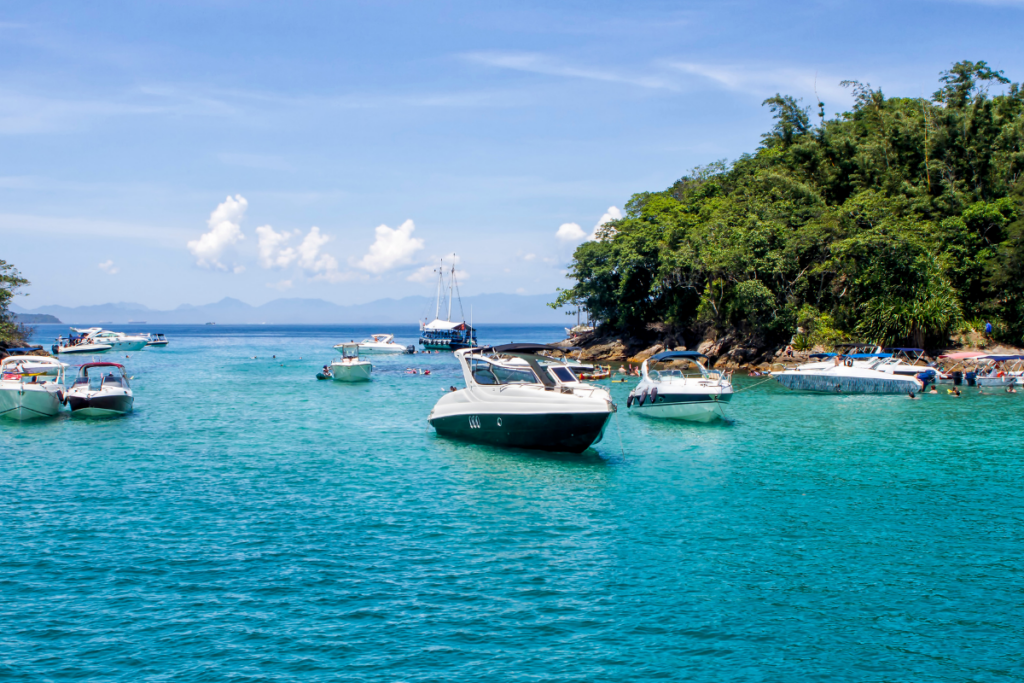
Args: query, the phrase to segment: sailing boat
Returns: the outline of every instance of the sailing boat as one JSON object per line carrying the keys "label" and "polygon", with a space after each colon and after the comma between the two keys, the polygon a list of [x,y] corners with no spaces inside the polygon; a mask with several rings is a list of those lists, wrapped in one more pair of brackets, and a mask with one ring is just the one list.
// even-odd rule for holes
{"label": "sailing boat", "polygon": [[[458,297],[455,266],[454,261],[450,271],[447,292],[447,316],[443,321],[440,317],[442,296],[445,290],[444,285],[444,272],[443,259],[437,271],[438,275],[437,296],[435,310],[435,319],[428,323],[424,321],[420,321],[421,336],[419,343],[427,350],[453,350],[475,347],[477,343],[474,329],[464,321],[452,321],[452,313],[453,293]],[[459,297],[461,313],[461,297]]]}

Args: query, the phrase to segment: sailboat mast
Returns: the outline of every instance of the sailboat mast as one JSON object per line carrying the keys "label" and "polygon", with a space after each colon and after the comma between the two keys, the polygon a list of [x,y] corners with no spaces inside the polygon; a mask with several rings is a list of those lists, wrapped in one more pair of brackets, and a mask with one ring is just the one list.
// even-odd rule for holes
{"label": "sailboat mast", "polygon": [[438,270],[439,278],[437,288],[437,292],[435,312],[435,320],[439,318],[439,311],[441,288],[443,273],[443,260],[442,260]]}
{"label": "sailboat mast", "polygon": [[454,255],[453,256],[453,262],[451,275],[449,284],[448,307],[448,312],[447,319],[450,323],[451,318],[451,314],[452,300],[454,280],[455,276],[455,272]]}

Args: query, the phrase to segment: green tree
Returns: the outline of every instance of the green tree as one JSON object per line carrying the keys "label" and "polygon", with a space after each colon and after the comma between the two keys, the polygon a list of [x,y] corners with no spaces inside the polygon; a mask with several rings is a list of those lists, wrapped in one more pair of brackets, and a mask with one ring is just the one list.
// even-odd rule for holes
{"label": "green tree", "polygon": [[14,321],[14,315],[9,309],[10,304],[16,292],[21,288],[29,284],[28,280],[22,277],[19,271],[12,265],[0,259],[0,342],[8,346],[13,342],[20,342],[20,328]]}

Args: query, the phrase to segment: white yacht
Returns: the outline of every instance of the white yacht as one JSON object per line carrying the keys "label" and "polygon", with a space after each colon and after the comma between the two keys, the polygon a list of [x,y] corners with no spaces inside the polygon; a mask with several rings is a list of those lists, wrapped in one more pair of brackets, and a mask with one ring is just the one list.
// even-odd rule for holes
{"label": "white yacht", "polygon": [[95,362],[82,365],[72,387],[68,390],[66,398],[73,415],[97,417],[122,415],[132,412],[134,399],[124,366],[116,363],[104,362]]}
{"label": "white yacht", "polygon": [[[899,393],[906,394],[923,391],[925,382],[915,376],[900,375],[893,372],[893,364],[882,365],[888,356],[883,356],[860,361],[850,356],[834,356],[831,361],[809,363],[779,371],[772,371],[771,376],[788,389],[801,391],[836,393]],[[924,367],[921,374],[934,376],[934,371]]]}
{"label": "white yacht", "polygon": [[[388,354],[409,353],[414,347],[394,343],[394,335],[390,334],[374,334],[369,338],[357,343],[360,354]],[[344,344],[334,345],[334,349],[341,350]]]}
{"label": "white yacht", "polygon": [[121,352],[130,352],[142,349],[150,342],[148,335],[128,335],[103,329],[99,327],[81,329],[71,328],[71,334],[68,340],[58,337],[52,351],[58,354],[68,354],[77,353],[90,354],[103,353],[108,351]]}
{"label": "white yacht", "polygon": [[357,382],[370,380],[373,365],[367,361],[359,360],[359,345],[355,343],[341,344],[342,359],[332,362],[330,368],[332,380],[342,382]]}
{"label": "white yacht", "polygon": [[[644,361],[641,367],[641,380],[627,398],[627,407],[636,406],[638,414],[656,418],[688,420],[706,422],[724,417],[724,406],[731,398],[734,392],[730,379],[720,371],[708,370],[700,361],[707,357],[697,351],[668,351],[656,355]],[[655,366],[672,361],[683,362],[681,367],[655,369]]]}
{"label": "white yacht", "polygon": [[147,347],[166,347],[169,343],[169,341],[163,333],[146,334],[148,340],[146,344]]}
{"label": "white yacht", "polygon": [[0,361],[0,416],[20,420],[56,416],[65,399],[63,385],[66,366],[57,359],[37,356],[10,356]]}
{"label": "white yacht", "polygon": [[558,347],[535,344],[508,344],[502,346],[457,350],[455,355],[463,371],[465,388],[446,393],[429,413],[428,422],[441,435],[494,445],[558,452],[580,453],[601,440],[608,421],[616,409],[607,390],[580,382],[565,363],[540,354],[547,352],[562,352]]}

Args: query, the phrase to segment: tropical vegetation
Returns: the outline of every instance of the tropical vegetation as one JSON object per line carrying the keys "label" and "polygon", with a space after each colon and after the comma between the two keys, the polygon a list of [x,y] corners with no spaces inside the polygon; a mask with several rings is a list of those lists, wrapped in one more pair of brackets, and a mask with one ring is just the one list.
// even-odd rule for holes
{"label": "tropical vegetation", "polygon": [[757,149],[731,163],[720,161],[695,169],[663,191],[636,193],[625,206],[624,217],[608,224],[575,251],[568,275],[575,284],[561,291],[554,306],[583,305],[606,331],[637,334],[654,321],[689,330],[734,329],[767,345],[791,340],[806,346],[850,336],[882,343],[945,344],[951,335],[990,320],[999,339],[1024,343],[1024,90],[985,62],[961,61],[940,74],[939,88],[930,99],[886,96],[869,84],[844,80],[855,101],[851,110],[826,119],[824,103],[818,102],[816,116],[797,99],[779,94],[764,101],[775,121]]}
{"label": "tropical vegetation", "polygon": [[21,345],[25,336],[23,327],[19,325],[9,307],[14,295],[20,288],[30,284],[14,266],[0,259],[0,348],[7,348]]}

